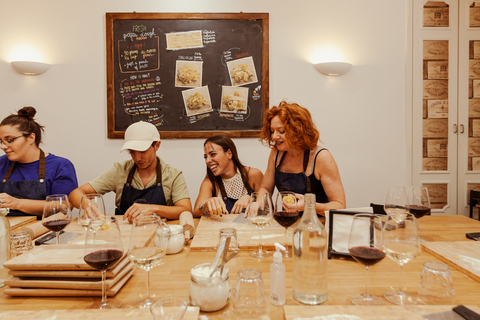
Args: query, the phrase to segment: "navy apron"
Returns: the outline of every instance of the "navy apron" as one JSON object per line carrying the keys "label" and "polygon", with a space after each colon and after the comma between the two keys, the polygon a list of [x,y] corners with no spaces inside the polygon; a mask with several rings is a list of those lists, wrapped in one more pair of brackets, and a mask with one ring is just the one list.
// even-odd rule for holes
{"label": "navy apron", "polygon": [[150,204],[167,205],[162,185],[162,179],[161,166],[159,158],[157,156],[156,175],[156,183],[152,186],[148,188],[144,189],[137,189],[131,186],[134,174],[138,166],[135,163],[130,171],[128,176],[127,181],[124,185],[122,192],[120,207],[116,209],[116,215],[124,215],[127,210],[136,202],[140,202]]}
{"label": "navy apron", "polygon": [[[9,195],[20,199],[39,200],[45,200],[46,198],[45,164],[45,153],[40,149],[40,153],[38,173],[38,180],[9,181],[9,179],[14,169],[16,162],[13,162],[2,181],[0,181],[0,192],[9,194]],[[8,216],[30,216],[32,215],[15,209],[10,209]],[[37,216],[37,220],[41,220],[41,216]]]}
{"label": "navy apron", "polygon": [[[275,167],[275,185],[279,191],[288,191],[300,194],[311,192],[310,187],[310,179],[308,179],[305,173],[307,168],[310,150],[305,150],[304,154],[303,163],[303,172],[297,173],[288,173],[280,171],[279,168],[283,159],[283,153],[279,163]],[[277,160],[275,158],[275,163]]]}

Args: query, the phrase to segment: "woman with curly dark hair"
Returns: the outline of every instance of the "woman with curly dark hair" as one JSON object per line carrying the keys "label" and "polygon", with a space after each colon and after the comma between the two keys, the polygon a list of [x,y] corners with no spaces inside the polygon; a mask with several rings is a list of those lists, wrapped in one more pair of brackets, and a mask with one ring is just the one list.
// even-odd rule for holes
{"label": "woman with curly dark hair", "polygon": [[345,208],[346,202],[345,195],[338,168],[332,154],[326,149],[318,145],[320,135],[313,121],[309,111],[295,103],[289,103],[282,101],[279,105],[271,108],[264,117],[260,140],[271,149],[267,168],[261,186],[261,190],[267,191],[272,195],[275,187],[280,191],[291,191],[297,193],[299,211],[303,211],[304,206],[303,195],[308,192],[316,194],[316,212],[323,215],[326,210]]}
{"label": "woman with curly dark hair", "polygon": [[46,196],[53,194],[68,194],[78,186],[75,169],[72,163],[67,159],[43,152],[39,146],[42,140],[42,133],[45,129],[33,119],[37,111],[32,107],[24,107],[18,111],[17,115],[8,115],[0,124],[0,149],[6,153],[0,159],[0,207],[10,208],[9,216],[34,215],[41,219]]}
{"label": "woman with curly dark hair", "polygon": [[220,215],[223,213],[240,213],[245,209],[249,202],[251,192],[259,190],[263,175],[259,169],[244,166],[239,159],[236,147],[233,141],[228,137],[224,135],[217,135],[207,139],[204,144],[204,156],[207,169],[207,174],[200,187],[199,195],[195,203],[194,216],[199,216],[203,214],[213,214]]}

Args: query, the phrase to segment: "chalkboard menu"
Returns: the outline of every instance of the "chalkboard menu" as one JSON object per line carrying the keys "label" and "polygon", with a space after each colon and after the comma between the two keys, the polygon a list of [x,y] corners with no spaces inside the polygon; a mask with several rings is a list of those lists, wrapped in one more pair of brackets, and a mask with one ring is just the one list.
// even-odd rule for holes
{"label": "chalkboard menu", "polygon": [[268,13],[209,13],[205,14],[187,13],[106,13],[107,63],[108,138],[123,138],[126,128],[131,124],[141,120],[153,123],[158,129],[162,138],[203,138],[222,133],[232,137],[259,137],[263,116],[268,107]]}

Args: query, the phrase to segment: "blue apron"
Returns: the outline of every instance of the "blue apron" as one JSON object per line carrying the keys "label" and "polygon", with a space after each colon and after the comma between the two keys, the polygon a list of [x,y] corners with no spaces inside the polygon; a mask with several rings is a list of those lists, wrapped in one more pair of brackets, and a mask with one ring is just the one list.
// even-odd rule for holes
{"label": "blue apron", "polygon": [[[219,176],[218,179],[216,179],[220,192],[221,195],[226,207],[227,211],[230,213],[233,208],[233,207],[238,199],[236,199],[228,197],[222,180]],[[242,180],[245,187],[249,195],[253,192],[253,190],[249,184],[248,181],[244,181],[243,177],[242,176]],[[214,190],[214,195],[216,192],[216,190]]]}
{"label": "blue apron", "polygon": [[[305,173],[307,168],[310,150],[305,150],[304,154],[303,163],[303,172],[297,173],[288,173],[280,171],[279,168],[283,159],[283,153],[279,163],[275,165],[275,185],[279,191],[288,191],[300,194],[304,194],[311,191],[309,182],[310,182]],[[278,157],[278,152],[275,161],[276,164]]]}
{"label": "blue apron", "polygon": [[[16,162],[13,162],[2,181],[0,181],[0,192],[9,194],[9,195],[20,199],[39,200],[45,200],[47,195],[46,194],[45,167],[45,153],[40,149],[40,153],[38,175],[38,180],[9,181],[9,179],[14,169]],[[7,216],[30,216],[32,215],[12,208]],[[37,216],[37,220],[41,220],[41,216]]]}
{"label": "blue apron", "polygon": [[124,185],[122,192],[120,207],[116,209],[116,214],[121,215],[125,214],[129,207],[136,202],[141,202],[149,204],[167,205],[162,185],[162,177],[160,161],[157,156],[156,175],[156,183],[152,186],[148,188],[144,189],[137,189],[131,186],[132,180],[137,167],[135,164],[130,171],[128,176],[127,181]]}

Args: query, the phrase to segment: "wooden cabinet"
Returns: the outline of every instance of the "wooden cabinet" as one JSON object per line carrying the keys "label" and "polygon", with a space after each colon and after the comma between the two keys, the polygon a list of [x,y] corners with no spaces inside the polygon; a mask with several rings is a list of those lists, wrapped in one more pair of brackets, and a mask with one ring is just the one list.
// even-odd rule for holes
{"label": "wooden cabinet", "polygon": [[409,24],[409,50],[407,64],[411,71],[407,73],[407,79],[411,79],[407,85],[407,101],[412,103],[408,108],[408,129],[411,133],[411,168],[413,185],[426,185],[429,190],[432,206],[433,214],[457,214],[468,215],[468,194],[471,189],[480,190],[480,1],[465,0],[427,1],[411,0],[411,12]]}

